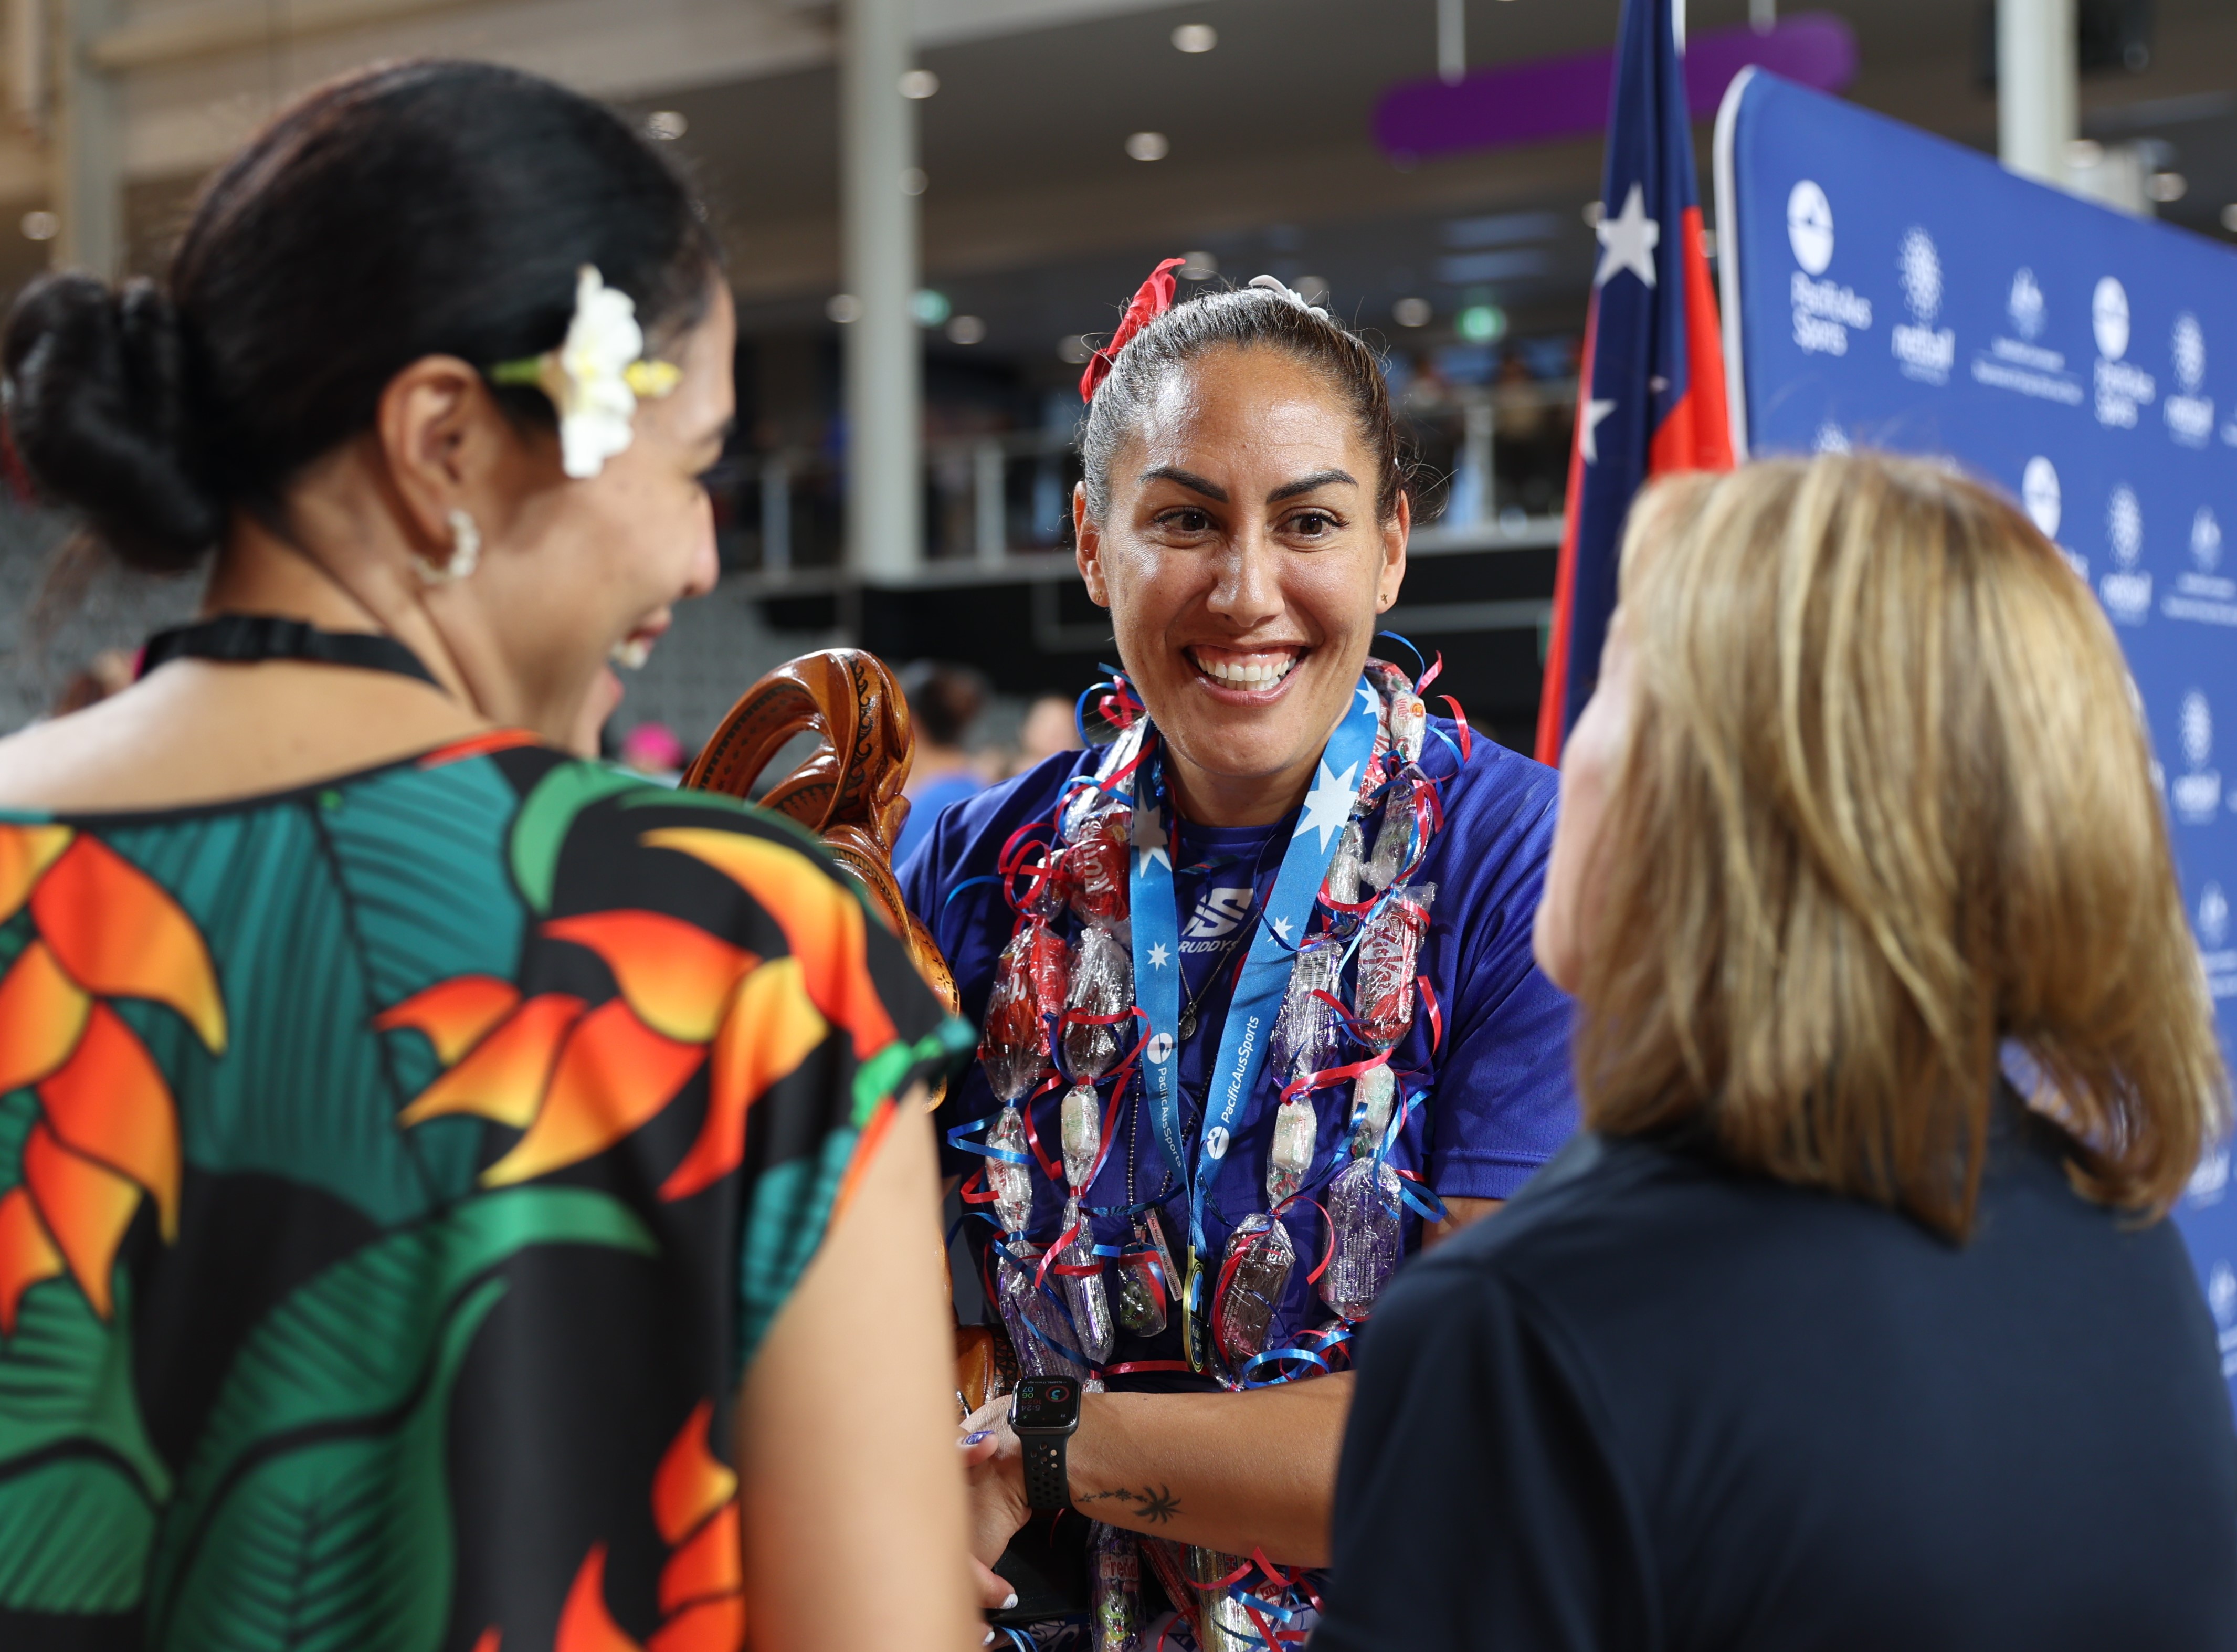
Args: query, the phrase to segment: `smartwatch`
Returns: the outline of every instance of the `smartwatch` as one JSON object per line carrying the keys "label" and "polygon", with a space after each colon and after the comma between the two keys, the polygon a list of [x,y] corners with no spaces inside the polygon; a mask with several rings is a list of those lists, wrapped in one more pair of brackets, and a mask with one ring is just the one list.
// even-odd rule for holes
{"label": "smartwatch", "polygon": [[1066,1446],[1079,1425],[1081,1389],[1079,1380],[1069,1377],[1025,1377],[1013,1391],[1011,1425],[1021,1442],[1026,1494],[1030,1506],[1036,1510],[1059,1510],[1071,1507]]}

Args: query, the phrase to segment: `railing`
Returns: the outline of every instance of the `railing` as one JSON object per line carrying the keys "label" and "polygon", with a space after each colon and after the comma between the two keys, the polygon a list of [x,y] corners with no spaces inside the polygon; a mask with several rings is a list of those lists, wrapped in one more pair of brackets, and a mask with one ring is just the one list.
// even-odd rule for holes
{"label": "railing", "polygon": [[[928,552],[912,582],[932,585],[1020,581],[1040,584],[1074,577],[1068,542],[1071,497],[1081,469],[1068,432],[1028,430],[927,443],[926,486]],[[1501,424],[1534,427],[1547,459],[1566,470],[1566,439],[1576,386],[1571,381],[1470,387],[1408,410],[1427,477],[1409,551],[1412,556],[1547,547],[1560,541],[1559,476],[1532,475],[1519,489],[1498,470]],[[788,447],[734,462],[724,490],[724,561],[750,595],[809,594],[837,590],[849,582],[840,564],[841,479],[838,459],[828,453]],[[1467,630],[1513,623],[1529,603],[1439,604],[1440,610],[1485,610]],[[1053,598],[1035,617],[1055,634],[1060,631]]]}

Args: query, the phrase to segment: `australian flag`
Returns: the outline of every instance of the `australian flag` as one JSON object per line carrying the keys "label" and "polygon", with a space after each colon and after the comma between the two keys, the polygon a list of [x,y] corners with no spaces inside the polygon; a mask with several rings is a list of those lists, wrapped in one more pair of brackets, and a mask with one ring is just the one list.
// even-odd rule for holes
{"label": "australian flag", "polygon": [[1587,324],[1566,513],[1536,742],[1538,759],[1556,764],[1569,730],[1593,692],[1617,591],[1617,558],[1623,524],[1633,499],[1646,478],[1676,470],[1729,468],[1732,462],[1719,331],[1704,245],[1686,89],[1673,10],[1683,0],[1624,0],[1598,233],[1600,248]]}

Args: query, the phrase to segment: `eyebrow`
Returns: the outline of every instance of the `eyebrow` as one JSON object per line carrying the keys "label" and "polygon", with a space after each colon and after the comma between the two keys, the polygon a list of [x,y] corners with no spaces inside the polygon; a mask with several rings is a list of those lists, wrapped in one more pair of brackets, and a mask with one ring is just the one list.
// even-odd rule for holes
{"label": "eyebrow", "polygon": [[1330,469],[1310,474],[1271,491],[1267,497],[1267,504],[1272,504],[1313,492],[1323,486],[1339,484],[1356,486],[1356,479],[1343,469]]}
{"label": "eyebrow", "polygon": [[[1225,489],[1204,478],[1178,466],[1156,466],[1144,472],[1140,479],[1145,484],[1158,479],[1169,480],[1222,504],[1230,501]],[[1312,473],[1274,489],[1267,495],[1266,503],[1273,504],[1313,492],[1327,485],[1357,485],[1356,477],[1341,469],[1330,469]]]}
{"label": "eyebrow", "polygon": [[1144,484],[1160,479],[1169,480],[1219,503],[1228,503],[1229,496],[1225,490],[1205,478],[1177,466],[1165,466],[1154,467],[1144,472],[1140,479]]}

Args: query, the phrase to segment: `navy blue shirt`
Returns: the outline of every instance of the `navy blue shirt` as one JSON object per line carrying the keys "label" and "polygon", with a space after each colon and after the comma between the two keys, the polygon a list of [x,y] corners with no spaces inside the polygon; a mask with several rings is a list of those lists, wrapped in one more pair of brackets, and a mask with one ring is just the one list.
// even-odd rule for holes
{"label": "navy blue shirt", "polygon": [[[1558,783],[1553,771],[1480,737],[1462,764],[1454,724],[1433,717],[1425,768],[1452,777],[1442,790],[1447,819],[1414,881],[1437,886],[1417,968],[1431,981],[1442,1025],[1439,1041],[1425,1004],[1391,1056],[1401,1094],[1427,1093],[1402,1130],[1389,1160],[1446,1197],[1508,1199],[1571,1135],[1577,1123],[1568,1054],[1569,1001],[1535,969],[1530,939],[1553,829]],[[981,1026],[999,955],[1013,935],[1014,916],[992,877],[1003,846],[1020,826],[1050,818],[1072,776],[1093,773],[1099,750],[1056,756],[1013,780],[947,809],[899,874],[907,904],[928,926],[954,970],[965,1019]],[[1174,883],[1182,936],[1184,1004],[1204,989],[1194,1036],[1183,1041],[1179,1062],[1184,1137],[1193,1153],[1204,1094],[1238,963],[1295,823],[1255,830],[1214,830],[1181,823]],[[1126,1206],[1157,1200],[1176,1265],[1185,1267],[1186,1194],[1141,1111],[1137,1081],[1116,1116],[1112,1148],[1087,1199],[1097,1239],[1112,1245],[1127,1239]],[[1206,1201],[1207,1276],[1233,1225],[1265,1207],[1264,1175],[1280,1082],[1266,1071],[1249,1102]],[[1328,1247],[1327,1225],[1308,1197],[1285,1215],[1299,1259],[1268,1346],[1283,1346],[1333,1318],[1306,1278]],[[1319,1094],[1320,1125],[1308,1189],[1325,1181],[1346,1141],[1349,1086]],[[976,1063],[950,1089],[940,1116],[942,1131],[993,1116],[1000,1107]],[[1178,1316],[1158,1338],[1119,1335],[1112,1364],[1180,1359]],[[1065,1191],[1037,1169],[1030,1238],[1044,1245],[1057,1237]],[[1051,1159],[1059,1156],[1059,1094],[1053,1089],[1033,1101],[1033,1127]],[[985,1160],[944,1144],[945,1171],[967,1176]],[[979,1220],[966,1223],[974,1256],[981,1254],[993,1227]],[[1419,1219],[1407,1216],[1407,1246],[1418,1245]]]}
{"label": "navy blue shirt", "polygon": [[1314,1652],[2227,1652],[2237,1644],[2237,1438],[2212,1325],[2179,1234],[2082,1199],[2064,1173],[2071,1143],[2007,1094],[1997,1113],[1971,1239],[1954,1245],[1889,1209],[1742,1173],[1681,1142],[1580,1136],[1514,1203],[1403,1269],[1366,1329],[1338,1475],[1331,1583]]}

